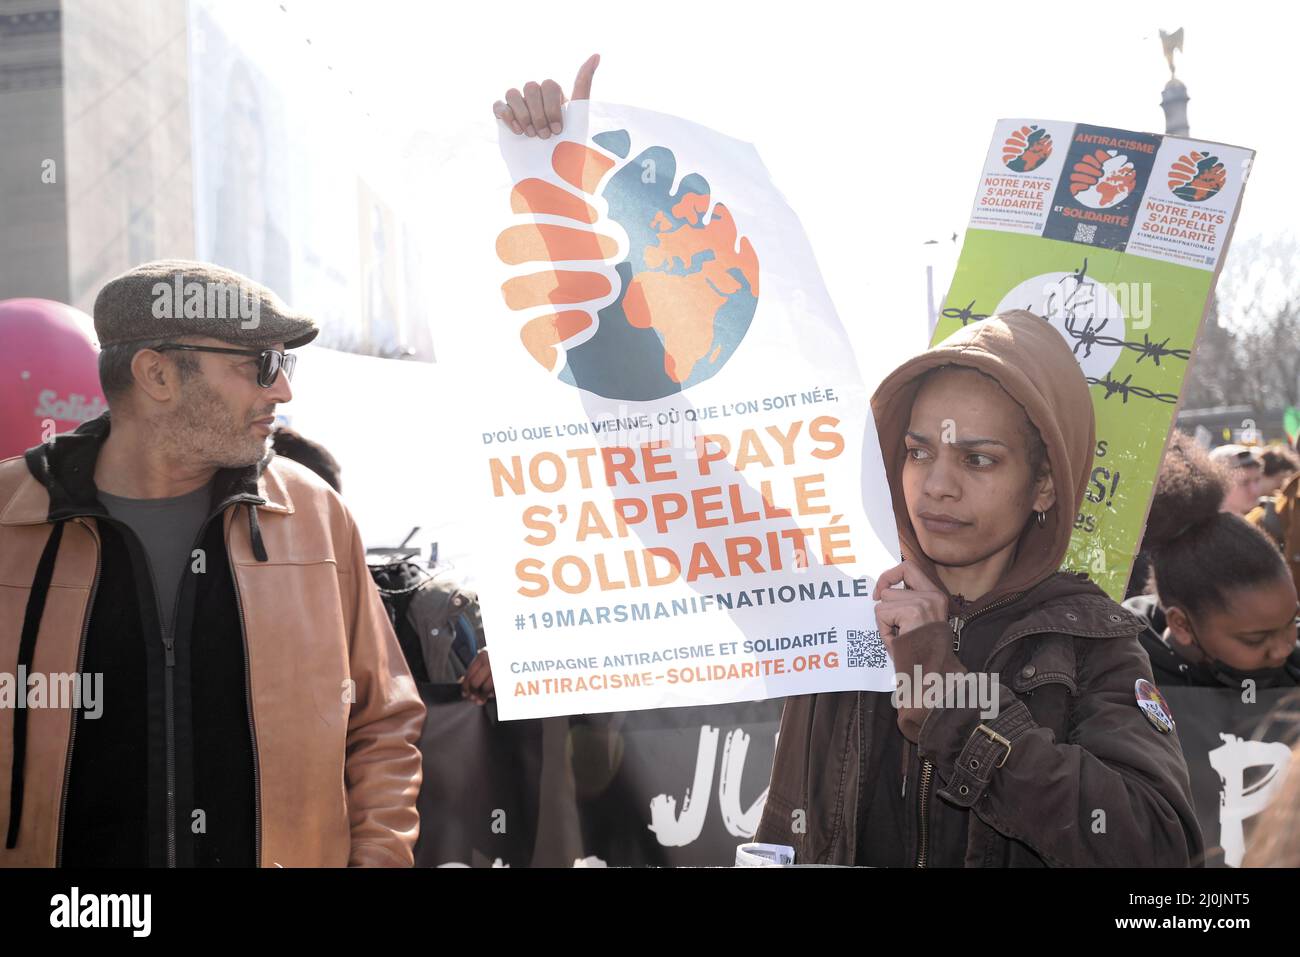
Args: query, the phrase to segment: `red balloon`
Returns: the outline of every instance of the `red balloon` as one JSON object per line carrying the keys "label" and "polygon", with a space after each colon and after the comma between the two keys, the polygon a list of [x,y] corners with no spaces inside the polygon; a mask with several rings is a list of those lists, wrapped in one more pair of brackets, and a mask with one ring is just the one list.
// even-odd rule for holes
{"label": "red balloon", "polygon": [[91,317],[66,304],[35,298],[0,300],[0,425],[0,460],[20,453],[57,432],[69,431],[108,408],[98,381],[97,350]]}

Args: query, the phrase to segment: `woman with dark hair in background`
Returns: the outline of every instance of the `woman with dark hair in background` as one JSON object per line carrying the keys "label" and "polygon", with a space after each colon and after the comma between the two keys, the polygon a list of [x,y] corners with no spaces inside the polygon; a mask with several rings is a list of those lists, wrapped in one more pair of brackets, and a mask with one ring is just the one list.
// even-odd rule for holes
{"label": "woman with dark hair in background", "polygon": [[1176,433],[1166,452],[1154,494],[1143,545],[1151,560],[1147,594],[1128,599],[1123,605],[1148,623],[1140,638],[1149,655],[1157,683],[1240,688],[1244,680],[1253,680],[1257,688],[1300,686],[1300,651],[1297,647],[1297,591],[1282,556],[1268,537],[1237,515],[1219,510],[1226,490],[1224,475],[1190,437]]}

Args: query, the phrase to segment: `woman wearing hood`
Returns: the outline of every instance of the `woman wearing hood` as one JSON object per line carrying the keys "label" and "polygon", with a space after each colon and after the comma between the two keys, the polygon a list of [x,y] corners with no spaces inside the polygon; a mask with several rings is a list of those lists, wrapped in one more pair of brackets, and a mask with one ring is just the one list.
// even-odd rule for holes
{"label": "woman wearing hood", "polygon": [[[983,708],[925,707],[913,697],[896,710],[885,692],[828,693],[787,698],[768,795],[755,840],[795,846],[797,863],[897,865],[1185,865],[1201,855],[1201,839],[1172,719],[1152,683],[1149,663],[1136,638],[1142,625],[1084,577],[1058,572],[1091,469],[1096,430],[1088,387],[1070,349],[1049,324],[1027,312],[1010,312],[978,322],[894,371],[872,397],[905,562],[878,579],[877,618],[899,673],[999,675],[996,717]],[[545,138],[562,131],[564,92],[552,79],[511,90],[493,106],[494,115],[515,133]],[[588,98],[598,55],[581,65],[571,98]]]}
{"label": "woman wearing hood", "polygon": [[1158,682],[1186,686],[1225,687],[1240,691],[1250,680],[1257,689],[1300,686],[1300,646],[1297,642],[1297,590],[1283,556],[1266,534],[1235,514],[1219,510],[1227,490],[1224,476],[1190,437],[1176,433],[1165,453],[1149,513],[1143,548],[1151,557],[1146,593],[1128,599],[1123,605],[1145,622],[1141,638]]}
{"label": "woman wearing hood", "polygon": [[905,561],[877,581],[876,619],[900,677],[914,675],[973,676],[996,693],[992,707],[877,692],[824,693],[787,698],[765,809],[755,840],[795,847],[795,862],[896,866],[1186,866],[1200,861],[1202,842],[1173,718],[1157,689],[1138,637],[1143,625],[1084,576],[1059,571],[1093,464],[1095,423],[1088,387],[1067,342],[1050,324],[1028,312],[1014,310],[974,324],[897,368],[871,398]]}

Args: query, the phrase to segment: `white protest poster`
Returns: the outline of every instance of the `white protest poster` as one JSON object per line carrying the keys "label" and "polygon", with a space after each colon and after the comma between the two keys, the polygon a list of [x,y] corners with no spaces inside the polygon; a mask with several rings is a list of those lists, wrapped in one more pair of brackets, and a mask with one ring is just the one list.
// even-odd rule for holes
{"label": "white protest poster", "polygon": [[893,676],[871,614],[875,575],[897,562],[897,539],[868,393],[799,221],[774,186],[753,147],[681,119],[622,106],[577,101],[568,105],[564,134],[544,140],[501,134],[500,147],[510,177],[494,214],[496,281],[473,299],[488,313],[476,318],[462,411],[467,495],[475,529],[475,564],[500,714],[506,719],[734,702],[829,690],[893,690]]}

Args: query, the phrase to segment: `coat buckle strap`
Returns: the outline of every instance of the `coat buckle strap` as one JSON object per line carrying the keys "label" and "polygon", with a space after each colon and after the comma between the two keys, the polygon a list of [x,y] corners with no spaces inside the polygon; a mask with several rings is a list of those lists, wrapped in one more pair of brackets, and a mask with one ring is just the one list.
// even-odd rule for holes
{"label": "coat buckle strap", "polygon": [[996,743],[1003,746],[1005,750],[1000,759],[996,762],[995,767],[1000,768],[1004,765],[1012,750],[1012,742],[985,724],[982,723],[977,726],[976,730],[983,733]]}
{"label": "coat buckle strap", "polygon": [[1006,708],[992,724],[980,723],[970,732],[965,744],[951,767],[945,788],[937,793],[948,802],[960,807],[972,807],[982,796],[992,782],[994,771],[1004,766],[1012,751],[1013,740],[1035,726],[1032,717],[1023,701],[1015,701],[1010,707]]}

